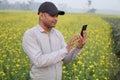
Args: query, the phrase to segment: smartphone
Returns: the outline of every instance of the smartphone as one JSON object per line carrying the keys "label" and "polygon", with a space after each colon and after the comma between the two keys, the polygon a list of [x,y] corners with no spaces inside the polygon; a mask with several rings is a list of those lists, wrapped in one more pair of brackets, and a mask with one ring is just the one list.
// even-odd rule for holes
{"label": "smartphone", "polygon": [[82,37],[83,35],[83,31],[87,29],[87,24],[86,24],[82,26],[82,29],[80,33]]}

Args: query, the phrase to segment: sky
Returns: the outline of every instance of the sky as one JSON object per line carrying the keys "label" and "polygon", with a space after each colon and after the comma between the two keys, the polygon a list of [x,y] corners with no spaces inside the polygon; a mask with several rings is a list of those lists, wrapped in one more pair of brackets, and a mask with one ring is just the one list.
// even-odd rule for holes
{"label": "sky", "polygon": [[[91,8],[100,9],[107,9],[111,10],[120,11],[120,0],[91,0],[92,2]],[[57,6],[58,3],[62,3],[60,4],[64,3],[71,7],[71,8],[75,8],[86,9],[88,8],[87,4],[88,4],[87,0],[34,0],[35,2],[39,2],[50,1],[56,4]],[[26,2],[31,0],[7,0],[11,3],[14,3],[18,1],[19,2]]]}

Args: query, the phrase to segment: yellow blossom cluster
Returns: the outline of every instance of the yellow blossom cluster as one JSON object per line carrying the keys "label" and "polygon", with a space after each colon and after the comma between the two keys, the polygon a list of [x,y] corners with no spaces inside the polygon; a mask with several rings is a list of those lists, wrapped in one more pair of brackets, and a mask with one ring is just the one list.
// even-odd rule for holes
{"label": "yellow blossom cluster", "polygon": [[[67,43],[70,40],[73,35],[78,34],[81,30],[82,24],[88,24],[87,33],[88,40],[86,44],[83,48],[81,54],[77,56],[77,58],[68,64],[63,64],[63,76],[62,80],[112,80],[116,73],[116,71],[120,66],[117,62],[118,61],[116,57],[112,51],[112,46],[113,42],[111,38],[111,31],[109,23],[108,23],[101,18],[106,16],[95,15],[89,14],[67,14],[64,16],[59,16],[59,19],[56,28],[60,30],[64,36],[64,37]],[[36,25],[38,21],[38,17],[35,12],[12,11],[0,11],[0,80],[29,80],[30,62],[28,56],[24,53],[21,45],[22,43],[22,38],[25,31],[30,28]]]}

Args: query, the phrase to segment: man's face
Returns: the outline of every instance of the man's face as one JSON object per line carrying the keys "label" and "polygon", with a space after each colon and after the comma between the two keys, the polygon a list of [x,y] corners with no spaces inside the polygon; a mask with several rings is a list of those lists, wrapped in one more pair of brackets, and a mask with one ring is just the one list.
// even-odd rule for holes
{"label": "man's face", "polygon": [[58,19],[58,14],[54,15],[53,16],[47,13],[41,13],[43,14],[41,19],[43,23],[46,27],[51,28],[55,27]]}

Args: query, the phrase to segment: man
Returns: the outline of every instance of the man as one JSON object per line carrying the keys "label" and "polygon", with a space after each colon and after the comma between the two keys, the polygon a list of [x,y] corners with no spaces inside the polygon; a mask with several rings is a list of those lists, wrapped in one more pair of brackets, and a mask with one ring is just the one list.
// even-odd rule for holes
{"label": "man", "polygon": [[[39,21],[38,25],[26,31],[23,38],[23,42],[22,45],[25,52],[29,57],[30,58],[31,66],[30,76],[31,80],[61,80],[62,78],[62,62],[63,60],[66,64],[67,63],[71,61],[79,54],[81,49],[86,42],[86,33],[84,30],[83,37],[81,35],[77,35],[72,38],[68,44],[66,44],[62,35],[58,30],[54,29],[54,28],[56,24],[58,19],[58,15],[63,15],[66,13],[63,11],[58,10],[56,6],[51,2],[45,2],[41,4],[38,10],[39,20]],[[78,41],[78,45],[73,49],[72,48],[76,40]]]}

